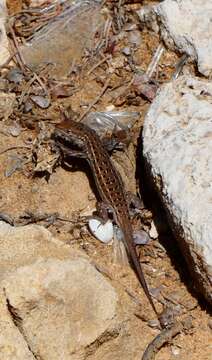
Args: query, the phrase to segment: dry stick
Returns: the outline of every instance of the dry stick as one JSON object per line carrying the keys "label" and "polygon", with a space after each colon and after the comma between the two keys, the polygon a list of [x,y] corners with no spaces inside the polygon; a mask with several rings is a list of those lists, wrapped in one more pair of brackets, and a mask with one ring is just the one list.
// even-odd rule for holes
{"label": "dry stick", "polygon": [[112,21],[109,19],[107,19],[105,25],[104,24],[104,29],[101,30],[101,34],[99,40],[96,45],[94,49],[94,53],[95,51],[96,53],[100,51],[101,49],[105,44],[105,37],[107,33],[107,28],[109,24],[110,28],[112,25]]}
{"label": "dry stick", "polygon": [[106,26],[104,34],[105,40],[105,50],[107,50],[109,40],[109,36],[110,30],[112,26],[112,20],[108,19],[107,24],[107,28]]}
{"label": "dry stick", "polygon": [[70,70],[68,71],[68,75],[69,77],[72,73],[76,64],[76,60],[77,59],[73,58],[70,68]]}
{"label": "dry stick", "polygon": [[79,117],[79,121],[81,121],[89,112],[94,105],[98,102],[105,92],[109,85],[110,79],[109,77],[106,82],[100,93],[96,98],[88,107],[84,113]]}
{"label": "dry stick", "polygon": [[[23,101],[26,94],[28,94],[27,98],[29,95],[29,91],[31,86],[36,79],[37,81],[41,86],[44,90],[46,95],[49,97],[49,93],[45,85],[38,75],[34,72],[32,72],[33,76],[28,82],[24,88],[20,97],[19,104],[20,105],[21,105]],[[30,68],[29,70],[31,71]]]}
{"label": "dry stick", "polygon": [[37,73],[33,72],[33,74],[38,83],[39,83],[44,90],[47,96],[49,97],[49,93],[46,87],[46,86],[39,76],[38,77]]}
{"label": "dry stick", "polygon": [[104,32],[102,29],[100,37],[96,45],[93,50],[93,52],[97,54],[99,51],[100,53],[100,51],[104,44],[104,37],[103,32]]}
{"label": "dry stick", "polygon": [[[39,17],[38,20],[38,22],[34,24],[36,25],[30,27],[30,32],[31,30],[32,35],[29,35],[27,39],[29,41],[35,37],[35,33],[37,32],[45,26],[53,19],[59,15],[54,13],[52,15],[48,16],[44,15]],[[37,18],[36,16],[35,18]],[[33,34],[32,32],[33,30]]]}
{"label": "dry stick", "polygon": [[36,79],[35,73],[33,76],[28,82],[25,86],[21,94],[19,102],[19,105],[21,105],[23,101],[25,96],[29,91],[32,84]]}
{"label": "dry stick", "polygon": [[87,75],[89,75],[97,68],[102,64],[108,60],[110,59],[110,55],[105,56],[103,59],[102,59],[96,64],[88,71]]}
{"label": "dry stick", "polygon": [[8,66],[10,62],[13,58],[18,52],[17,49],[16,51],[11,54],[13,55],[10,55],[8,59],[1,65],[0,66],[0,70],[4,68],[8,67]]}
{"label": "dry stick", "polygon": [[[8,24],[10,32],[11,33],[14,44],[20,59],[19,63],[22,71],[25,72],[25,61],[22,54],[21,53],[21,52],[19,48],[18,42],[17,42],[15,34],[12,26],[10,25],[12,24]],[[17,55],[17,59],[18,61],[18,56]]]}
{"label": "dry stick", "polygon": [[6,149],[0,152],[0,156],[1,155],[11,150],[20,149],[31,149],[31,147],[27,146],[13,146],[11,147]]}
{"label": "dry stick", "polygon": [[117,18],[117,25],[119,29],[120,32],[123,25],[123,17],[120,16],[122,5],[122,0],[119,0],[118,4],[117,9],[115,8],[114,10],[117,10],[115,11],[114,12]]}

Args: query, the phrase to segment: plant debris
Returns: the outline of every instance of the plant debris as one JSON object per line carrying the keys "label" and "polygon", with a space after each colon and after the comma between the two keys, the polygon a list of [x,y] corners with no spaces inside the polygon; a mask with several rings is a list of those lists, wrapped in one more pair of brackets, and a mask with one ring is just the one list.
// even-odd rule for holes
{"label": "plant debris", "polygon": [[[109,264],[111,255],[107,247],[97,241],[85,231],[85,219],[91,215],[95,204],[91,191],[93,184],[86,184],[84,170],[88,170],[81,161],[74,161],[71,168],[66,161],[61,168],[60,153],[51,136],[55,125],[63,121],[65,112],[74,120],[89,122],[111,140],[114,122],[119,131],[116,139],[112,141],[110,150],[115,150],[113,156],[133,191],[140,194],[140,185],[135,181],[136,155],[140,146],[139,139],[144,117],[158,90],[164,83],[178,77],[186,65],[193,74],[195,70],[185,54],[180,58],[177,54],[166,49],[162,44],[159,36],[145,28],[141,28],[135,11],[143,7],[142,1],[114,0],[100,2],[88,0],[71,5],[71,1],[50,2],[46,1],[35,7],[30,7],[30,2],[24,0],[12,11],[11,1],[7,29],[11,56],[0,68],[0,132],[1,180],[4,188],[0,192],[0,220],[15,226],[25,225],[35,223],[51,228],[64,243],[82,250],[87,254],[103,273],[109,274],[110,279],[125,288],[131,302],[135,316],[131,316],[135,336],[140,338],[136,326],[146,326],[142,347],[149,341],[158,325],[150,318],[145,301],[140,295],[132,277],[126,271],[126,267],[122,272]],[[142,204],[141,208],[133,213],[132,223],[135,230],[142,230],[145,246],[138,246],[138,251],[152,288],[151,292],[160,309],[174,302],[175,310],[179,309],[177,322],[172,316],[173,312],[163,315],[167,327],[151,343],[143,356],[143,360],[152,360],[161,347],[181,332],[183,340],[182,346],[188,359],[191,350],[186,350],[187,341],[183,331],[191,328],[183,319],[192,312],[193,324],[202,331],[202,318],[207,323],[207,314],[198,306],[189,290],[190,285],[187,276],[187,270],[182,267],[179,255],[174,254],[170,262],[170,245],[172,236],[167,228],[161,232],[155,221],[154,214]],[[49,52],[48,41],[42,39],[51,34],[51,48]],[[182,297],[174,299],[173,293],[177,288]],[[200,357],[205,347],[202,334]],[[91,16],[95,11],[97,15],[91,25]],[[198,334],[194,333],[194,342],[199,341]],[[81,195],[81,184],[86,189]],[[70,32],[64,30],[63,25],[68,27]],[[114,120],[116,115],[123,119]],[[36,45],[26,47],[26,43]],[[168,359],[169,354],[165,354],[164,359]],[[186,297],[185,305],[181,298]],[[144,4],[148,6],[149,2],[145,0]],[[70,176],[74,181],[69,183]],[[71,171],[76,168],[77,173]]]}

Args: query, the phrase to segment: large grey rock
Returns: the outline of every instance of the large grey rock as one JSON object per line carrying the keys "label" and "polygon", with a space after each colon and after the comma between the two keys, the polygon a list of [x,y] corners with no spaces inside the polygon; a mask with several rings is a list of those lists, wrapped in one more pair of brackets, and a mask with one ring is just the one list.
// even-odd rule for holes
{"label": "large grey rock", "polygon": [[29,225],[21,227],[13,227],[6,223],[0,220],[0,281],[9,273],[21,266],[29,265],[41,258],[54,258],[62,260],[67,259],[74,259],[85,256],[83,253],[76,250],[71,250],[69,246],[66,245],[54,237],[52,235],[48,230],[41,226],[37,225]]}
{"label": "large grey rock", "polygon": [[149,11],[142,9],[138,13],[142,21],[146,22],[152,26],[155,30],[159,32],[167,45],[172,48],[176,48],[179,51],[187,54],[197,61],[199,71],[206,76],[209,76],[212,72],[212,24],[211,20],[212,16],[212,0],[165,0],[159,4],[151,7]]}
{"label": "large grey rock", "polygon": [[15,228],[3,222],[0,222],[0,315],[0,360],[28,360],[41,358],[45,360],[51,359],[78,360],[84,358],[87,347],[103,338],[106,332],[108,338],[113,338],[115,330],[123,320],[116,316],[118,295],[115,290],[109,283],[89,262],[86,255],[76,250],[71,250],[70,247],[53,237],[49,231],[39,225],[31,225]]}
{"label": "large grey rock", "polygon": [[181,77],[177,81],[164,85],[151,106],[145,119],[143,135],[144,151],[144,156],[149,172],[160,195],[164,205],[170,217],[172,226],[175,234],[180,243],[183,255],[186,257],[189,267],[199,289],[210,303],[212,303],[212,234],[211,230],[212,218],[212,100],[212,84],[208,82],[189,77]]}
{"label": "large grey rock", "polygon": [[76,260],[58,260],[54,259],[40,260],[33,264],[19,268],[5,279],[2,283],[9,305],[14,312],[14,316],[18,319],[17,325],[26,340],[28,345],[35,357],[47,360],[68,359],[79,358],[76,353],[97,340],[105,331],[109,331],[112,320],[116,314],[116,305],[118,297],[114,289],[94,267],[86,260],[81,258]]}

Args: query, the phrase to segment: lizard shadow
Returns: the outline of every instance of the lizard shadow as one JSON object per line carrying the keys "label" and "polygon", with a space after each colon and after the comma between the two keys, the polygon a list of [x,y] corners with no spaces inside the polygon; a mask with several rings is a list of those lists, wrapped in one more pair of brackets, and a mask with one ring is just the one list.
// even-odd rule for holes
{"label": "lizard shadow", "polygon": [[[136,178],[138,182],[143,201],[145,206],[152,211],[155,224],[159,234],[158,241],[165,249],[171,261],[171,264],[178,273],[181,280],[190,294],[195,298],[196,298],[202,310],[206,311],[210,315],[212,314],[212,310],[204,298],[195,288],[195,281],[192,276],[187,276],[190,272],[185,257],[187,257],[188,261],[192,260],[191,256],[184,246],[183,240],[181,239],[182,246],[180,246],[174,236],[174,234],[170,224],[172,223],[174,229],[174,225],[172,222],[171,217],[164,208],[161,200],[153,182],[148,175],[149,171],[148,166],[145,161],[143,154],[142,132],[143,128],[141,128],[140,136],[138,138],[136,158]],[[161,223],[166,224],[165,229],[161,228]]]}
{"label": "lizard shadow", "polygon": [[87,178],[89,182],[90,187],[92,191],[95,196],[97,202],[101,200],[101,199],[97,190],[97,186],[96,186],[94,177],[93,176],[92,170],[87,160],[82,158],[78,158],[72,157],[67,155],[67,156],[64,157],[64,159],[61,164],[61,167],[65,170],[69,172],[73,172],[73,173],[77,171],[81,171],[86,174]]}

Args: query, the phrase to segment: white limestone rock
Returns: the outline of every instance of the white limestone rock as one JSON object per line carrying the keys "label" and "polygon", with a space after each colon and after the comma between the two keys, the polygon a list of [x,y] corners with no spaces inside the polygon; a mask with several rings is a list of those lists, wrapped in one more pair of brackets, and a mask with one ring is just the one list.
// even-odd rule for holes
{"label": "white limestone rock", "polygon": [[7,277],[2,283],[7,299],[11,311],[17,319],[17,326],[35,357],[49,360],[82,358],[77,353],[81,351],[102,336],[105,331],[109,331],[112,321],[116,314],[116,306],[118,298],[115,290],[101,274],[85,259],[80,258],[75,260],[42,259],[28,266],[21,267]]}
{"label": "white limestone rock", "polygon": [[[55,237],[44,227],[37,225],[14,227],[0,220],[0,360],[67,360],[97,359],[130,360],[139,359],[145,345],[136,334],[142,332],[146,325],[132,316],[136,311],[138,305],[127,296],[124,287],[116,285],[116,280],[113,284],[90,263],[86,253],[70,247]],[[142,302],[146,302],[145,307],[149,305],[140,288]],[[101,262],[96,264],[101,268]],[[102,270],[107,269],[103,264]]]}
{"label": "white limestone rock", "polygon": [[208,301],[212,304],[212,234],[211,230],[212,218],[212,100],[212,84],[206,81],[201,81],[196,78],[188,77],[181,77],[177,81],[164,85],[150,108],[145,120],[143,134],[144,156],[148,171],[158,191],[169,216],[174,233],[180,244],[182,252],[186,259],[191,272],[190,273],[196,281],[196,285]]}
{"label": "white limestone rock", "polygon": [[157,5],[139,10],[138,13],[141,21],[152,27],[155,31],[159,32],[167,45],[172,48],[176,48],[180,52],[188,54],[193,59],[197,61],[198,68],[201,73],[206,76],[210,76],[212,72],[212,24],[211,20],[212,16],[212,0],[166,0]]}
{"label": "white limestone rock", "polygon": [[106,332],[109,339],[115,338],[120,325],[126,319],[116,316],[118,312],[118,294],[111,284],[88,262],[88,257],[81,252],[71,248],[52,236],[50,232],[42,226],[34,225],[15,227],[0,221],[0,360],[32,360],[36,358],[49,359],[79,360],[85,357],[86,348],[96,342],[100,342]]}
{"label": "white limestone rock", "polygon": [[72,250],[70,246],[66,245],[52,235],[50,231],[43,227],[38,225],[31,225],[16,227],[14,227],[0,220],[0,282],[4,279],[7,274],[20,267],[31,264],[41,258],[54,258],[62,260],[69,259],[75,259],[79,257],[87,258],[84,253],[76,250]]}

